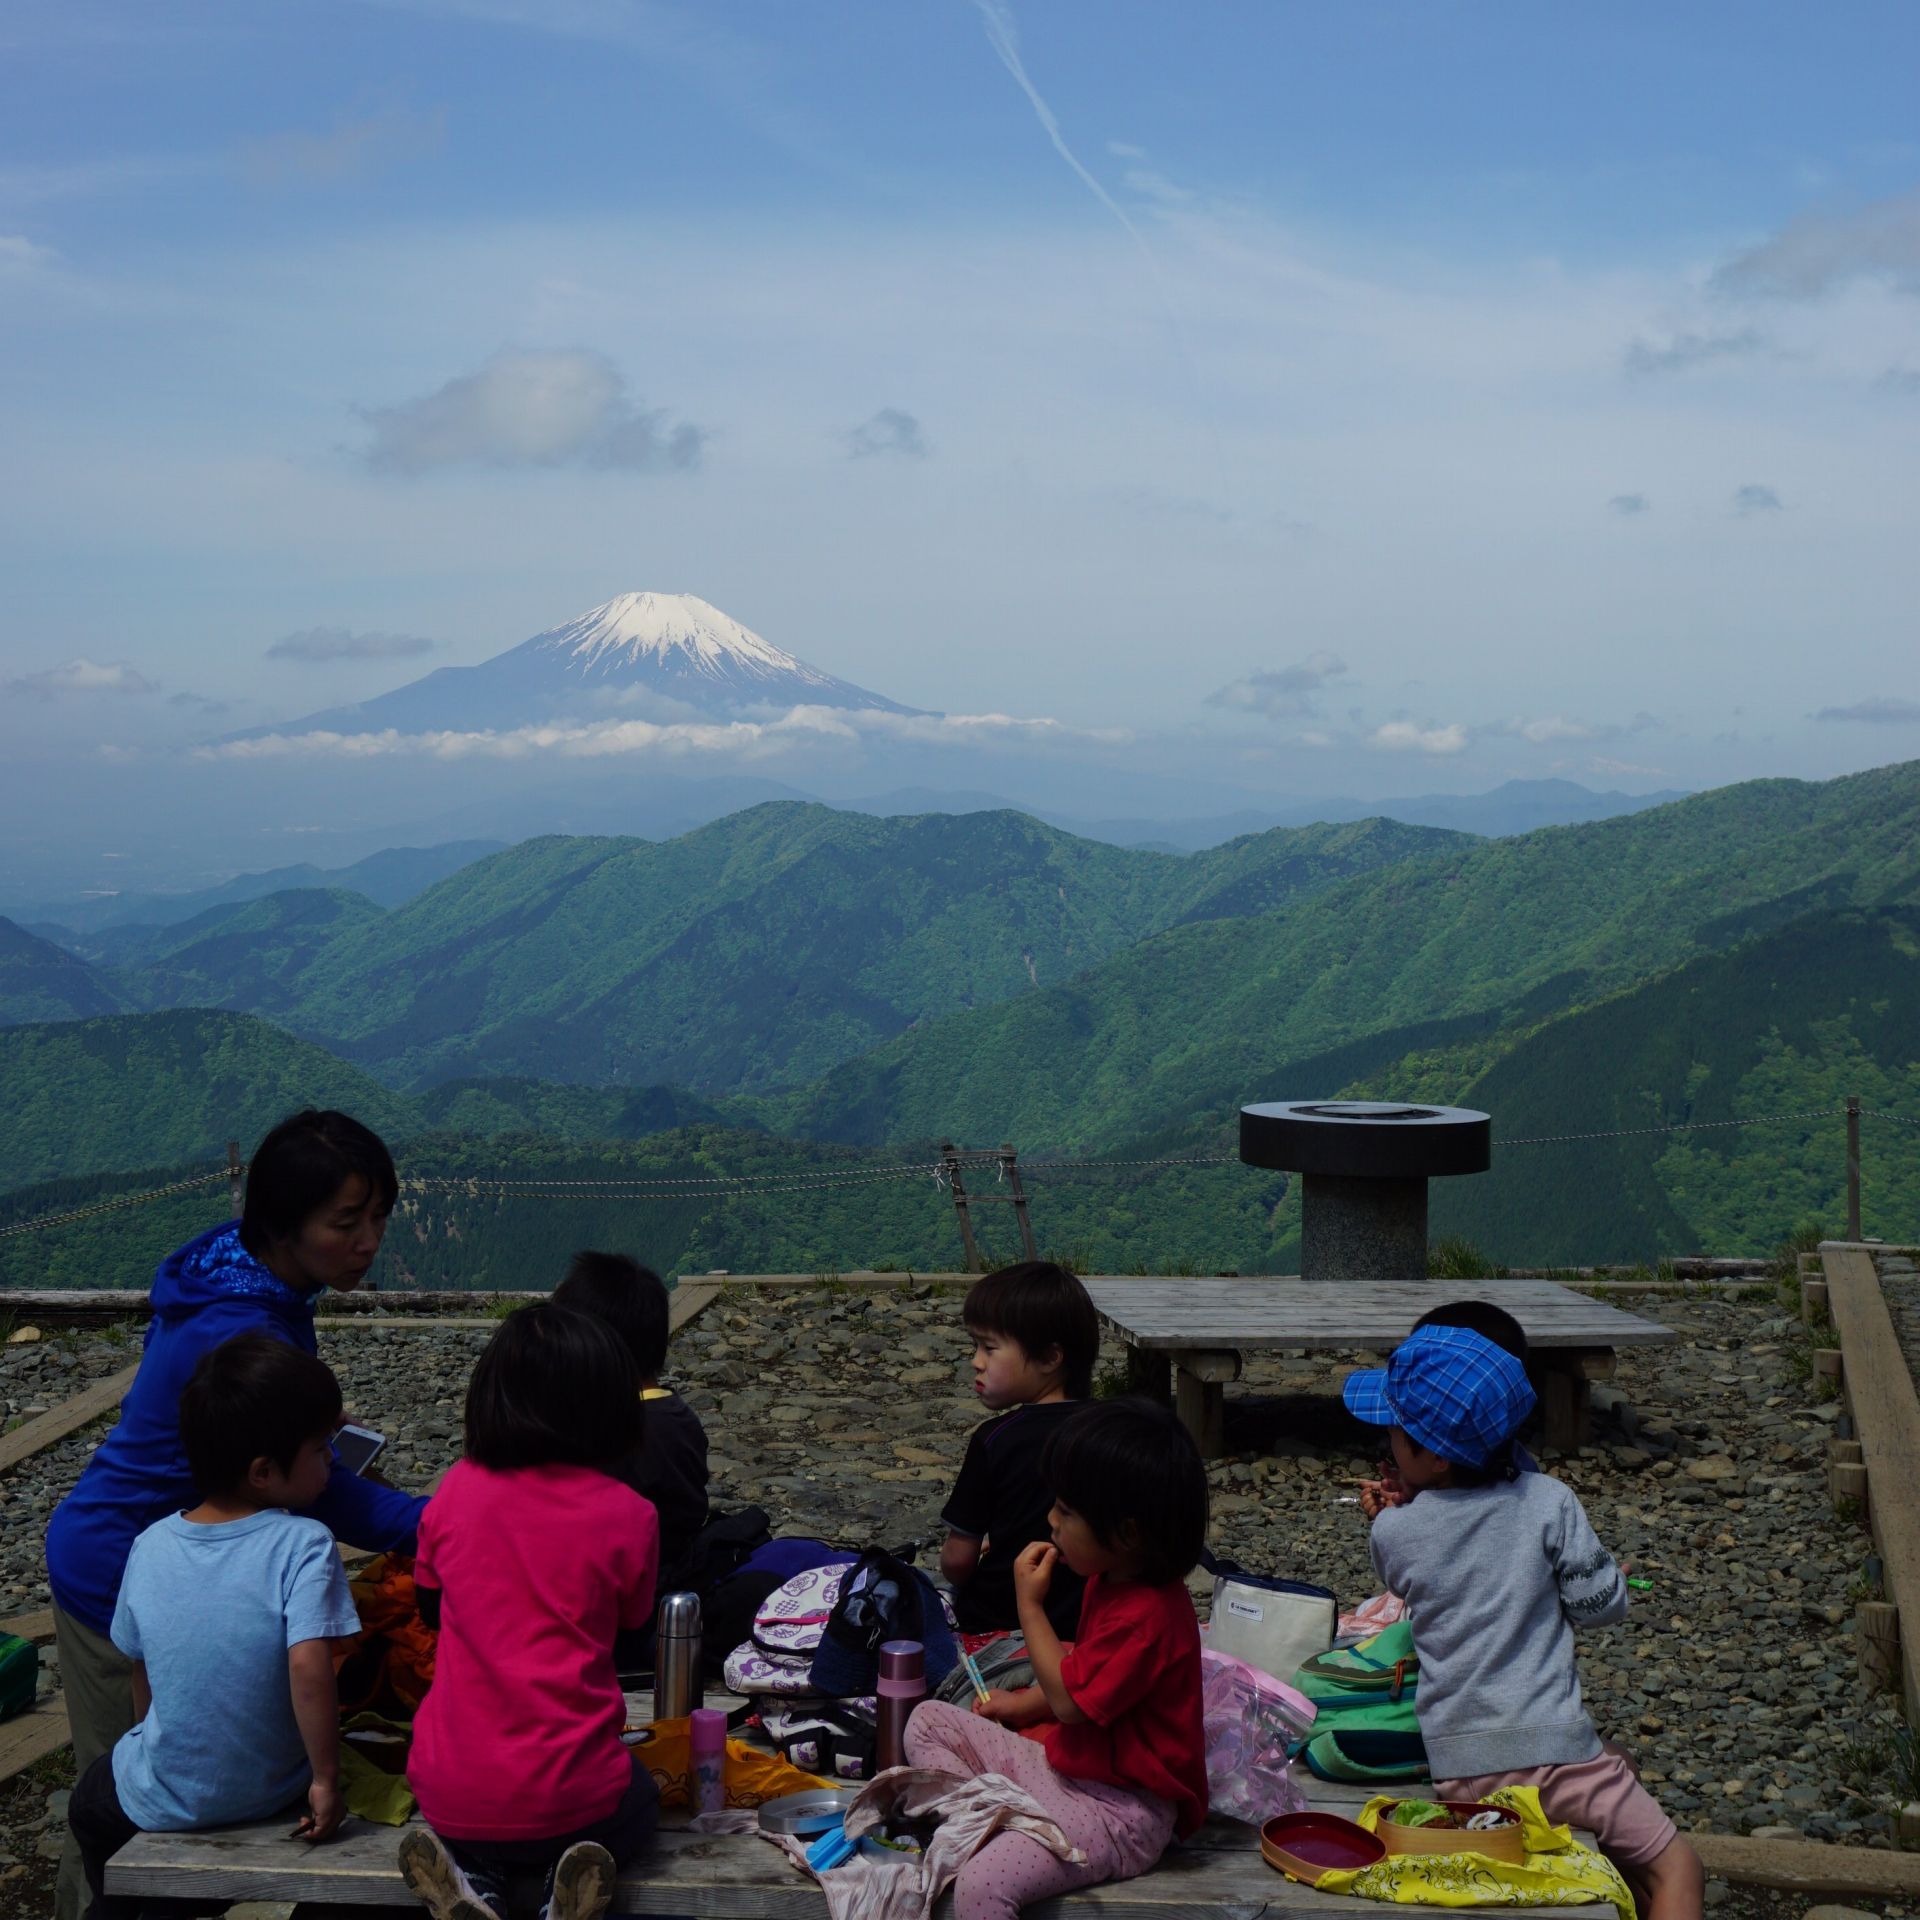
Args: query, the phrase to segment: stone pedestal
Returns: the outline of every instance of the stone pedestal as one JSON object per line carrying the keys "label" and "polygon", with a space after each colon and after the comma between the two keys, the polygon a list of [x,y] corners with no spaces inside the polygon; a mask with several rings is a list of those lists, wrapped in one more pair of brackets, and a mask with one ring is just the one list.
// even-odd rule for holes
{"label": "stone pedestal", "polygon": [[1301,1278],[1308,1280],[1423,1280],[1427,1277],[1428,1193],[1425,1178],[1389,1179],[1308,1173],[1303,1175]]}

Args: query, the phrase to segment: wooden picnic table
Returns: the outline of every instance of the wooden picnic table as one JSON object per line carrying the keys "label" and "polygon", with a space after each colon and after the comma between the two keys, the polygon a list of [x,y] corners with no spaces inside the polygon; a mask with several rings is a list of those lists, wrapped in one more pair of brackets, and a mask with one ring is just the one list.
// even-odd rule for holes
{"label": "wooden picnic table", "polygon": [[1591,1381],[1612,1376],[1617,1347],[1674,1342],[1673,1330],[1558,1284],[1541,1280],[1312,1282],[1294,1279],[1117,1279],[1090,1279],[1087,1288],[1102,1319],[1128,1345],[1130,1374],[1136,1388],[1166,1398],[1169,1392],[1204,1456],[1215,1459],[1224,1449],[1224,1384],[1239,1378],[1245,1352],[1278,1349],[1388,1351],[1405,1338],[1418,1318],[1433,1307],[1469,1298],[1490,1301],[1512,1314],[1525,1329],[1549,1447],[1575,1451],[1589,1439]]}
{"label": "wooden picnic table", "polygon": [[[108,1894],[233,1901],[300,1902],[419,1913],[395,1866],[401,1830],[350,1819],[337,1839],[318,1848],[290,1838],[290,1822],[283,1819],[197,1834],[141,1834],[116,1855],[107,1872]],[[1170,1850],[1155,1869],[1133,1880],[1090,1888],[1032,1909],[1039,1920],[1099,1920],[1260,1920],[1260,1916],[1356,1914],[1352,1897],[1323,1893],[1288,1879],[1264,1863],[1255,1829],[1239,1821],[1213,1820],[1185,1846]],[[685,1811],[664,1815],[662,1831],[648,1853],[621,1874],[611,1912],[622,1915],[684,1915],[710,1920],[829,1920],[825,1893],[778,1849],[755,1835],[708,1836],[687,1831]],[[1311,1805],[1351,1816],[1368,1792],[1305,1777]],[[1439,1920],[1439,1908],[1395,1907],[1412,1920]],[[1583,1908],[1597,1920],[1619,1920],[1613,1907]],[[1544,1920],[1547,1908],[1503,1909]],[[951,1914],[950,1895],[939,1912]]]}

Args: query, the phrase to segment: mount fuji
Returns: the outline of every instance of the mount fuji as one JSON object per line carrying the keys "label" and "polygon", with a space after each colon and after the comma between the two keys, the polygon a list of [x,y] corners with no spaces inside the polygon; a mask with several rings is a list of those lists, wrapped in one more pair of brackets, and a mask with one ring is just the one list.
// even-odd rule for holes
{"label": "mount fuji", "polygon": [[477,665],[443,668],[368,701],[312,714],[300,720],[231,736],[239,740],[264,734],[500,731],[549,722],[582,722],[632,713],[653,717],[664,706],[719,718],[813,706],[910,714],[918,711],[822,671],[781,649],[696,596],[630,591]]}

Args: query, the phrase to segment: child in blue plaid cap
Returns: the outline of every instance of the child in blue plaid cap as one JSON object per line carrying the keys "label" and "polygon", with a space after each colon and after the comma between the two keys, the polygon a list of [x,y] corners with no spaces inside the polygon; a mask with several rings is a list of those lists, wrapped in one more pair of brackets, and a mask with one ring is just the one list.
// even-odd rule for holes
{"label": "child in blue plaid cap", "polygon": [[1344,1384],[1346,1405],[1363,1422],[1386,1428],[1399,1488],[1369,1482],[1362,1502],[1372,1523],[1370,1558],[1389,1590],[1405,1597],[1421,1664],[1418,1714],[1438,1798],[1474,1801],[1503,1786],[1534,1786],[1551,1821],[1591,1830],[1630,1886],[1645,1920],[1699,1920],[1705,1881],[1700,1860],[1616,1750],[1605,1748],[1581,1701],[1573,1632],[1624,1619],[1629,1596],[1621,1570],[1595,1536],[1577,1496],[1550,1475],[1520,1471],[1514,1441],[1535,1400],[1519,1360],[1480,1334],[1460,1327],[1428,1326],[1413,1332],[1382,1369],[1355,1372]]}

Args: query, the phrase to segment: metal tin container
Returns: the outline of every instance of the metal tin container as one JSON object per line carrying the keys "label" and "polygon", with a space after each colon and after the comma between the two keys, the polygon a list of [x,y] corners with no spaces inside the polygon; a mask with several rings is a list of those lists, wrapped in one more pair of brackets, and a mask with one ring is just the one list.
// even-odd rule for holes
{"label": "metal tin container", "polygon": [[877,1767],[882,1770],[905,1764],[904,1737],[908,1718],[926,1696],[924,1647],[920,1642],[902,1639],[883,1643],[878,1651],[877,1706]]}
{"label": "metal tin container", "polygon": [[701,1700],[702,1638],[702,1615],[699,1595],[684,1592],[664,1594],[659,1603],[656,1620],[654,1721],[686,1719]]}

